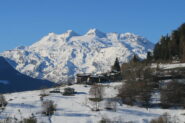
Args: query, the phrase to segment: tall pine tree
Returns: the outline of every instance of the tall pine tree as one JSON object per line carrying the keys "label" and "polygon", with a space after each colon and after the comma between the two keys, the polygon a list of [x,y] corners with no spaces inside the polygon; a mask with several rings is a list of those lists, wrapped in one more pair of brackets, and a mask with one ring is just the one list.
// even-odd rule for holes
{"label": "tall pine tree", "polygon": [[118,58],[116,58],[116,59],[113,66],[112,67],[112,71],[115,72],[120,72],[121,70],[121,69]]}

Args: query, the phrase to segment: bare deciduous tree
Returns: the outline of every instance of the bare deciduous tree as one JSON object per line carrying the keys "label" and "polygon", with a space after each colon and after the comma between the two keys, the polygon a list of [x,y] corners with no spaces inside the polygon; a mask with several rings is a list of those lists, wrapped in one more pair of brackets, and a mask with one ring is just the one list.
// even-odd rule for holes
{"label": "bare deciduous tree", "polygon": [[165,89],[164,87],[161,91],[161,102],[163,107],[166,108],[170,107],[171,106],[181,106],[185,107],[185,84],[181,83],[177,81],[173,80],[173,81],[167,84]]}
{"label": "bare deciduous tree", "polygon": [[155,84],[156,84],[153,79],[152,72],[153,74],[153,70],[149,67],[147,66],[143,63],[130,63],[126,64],[123,64],[122,67],[122,71],[123,77],[124,77],[126,81],[123,85],[119,92],[119,96],[122,98],[123,102],[127,104],[132,105],[136,102],[138,102],[147,108],[149,107],[150,103],[151,93],[154,88]]}
{"label": "bare deciduous tree", "polygon": [[96,85],[92,85],[92,87],[90,89],[89,94],[94,98],[102,100],[103,99],[104,89],[103,85],[95,84]]}
{"label": "bare deciduous tree", "polygon": [[95,84],[97,85],[92,85],[92,87],[90,89],[89,93],[91,96],[91,98],[88,98],[92,101],[93,107],[92,111],[93,110],[98,111],[100,107],[99,104],[100,101],[102,101],[104,92],[104,87],[101,85]]}

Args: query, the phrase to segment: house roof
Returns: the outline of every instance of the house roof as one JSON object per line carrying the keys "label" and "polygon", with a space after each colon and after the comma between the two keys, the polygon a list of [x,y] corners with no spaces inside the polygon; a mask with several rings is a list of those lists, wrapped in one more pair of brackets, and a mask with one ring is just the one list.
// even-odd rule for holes
{"label": "house roof", "polygon": [[88,77],[92,74],[85,73],[81,73],[83,74],[77,74],[78,77]]}

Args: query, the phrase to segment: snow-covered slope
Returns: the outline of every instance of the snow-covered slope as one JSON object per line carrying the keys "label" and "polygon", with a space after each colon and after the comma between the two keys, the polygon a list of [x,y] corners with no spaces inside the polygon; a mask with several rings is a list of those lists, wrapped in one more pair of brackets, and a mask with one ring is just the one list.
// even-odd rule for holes
{"label": "snow-covered slope", "polygon": [[151,51],[153,49],[154,45],[146,39],[140,36],[130,33],[125,33],[121,34],[115,33],[104,33],[96,29],[90,29],[86,34],[80,35],[73,31],[69,29],[66,33],[60,34],[50,33],[39,41],[30,46],[26,47],[19,47],[15,49],[4,52],[0,54],[5,57],[9,62],[12,65],[18,70],[23,73],[37,78],[46,79],[56,82],[64,82],[69,77],[73,77],[77,73],[89,73],[104,72],[108,71],[113,64],[117,56],[121,62],[126,62],[134,55],[132,54],[136,54],[142,59],[146,58],[147,51]]}
{"label": "snow-covered slope", "polygon": [[[99,105],[100,111],[93,111],[90,109],[94,107],[94,103],[89,100],[90,96],[89,93],[91,86],[77,85],[73,85],[69,87],[74,88],[77,93],[73,96],[64,96],[59,93],[51,93],[42,100],[52,100],[56,106],[56,112],[49,118],[42,114],[42,102],[40,99],[40,95],[43,91],[30,91],[17,93],[13,93],[4,95],[9,104],[6,107],[1,113],[0,109],[0,121],[3,122],[2,120],[6,119],[7,117],[15,119],[16,117],[19,122],[22,118],[27,118],[34,115],[39,123],[93,123],[97,123],[103,118],[107,118],[117,123],[149,123],[151,119],[156,118],[165,113],[169,113],[169,118],[171,123],[184,123],[185,120],[184,115],[184,109],[171,109],[149,108],[148,110],[145,108],[134,106],[125,105],[125,104],[121,105],[117,102],[115,107],[117,111],[106,110],[105,105],[106,107],[106,99],[108,99],[117,96],[117,90],[121,85],[121,83],[112,83],[104,86],[105,93],[104,97],[104,101],[101,101]],[[69,86],[59,88],[63,92],[65,88]],[[50,90],[46,90],[46,94],[47,92]],[[49,89],[52,90],[54,89]]]}

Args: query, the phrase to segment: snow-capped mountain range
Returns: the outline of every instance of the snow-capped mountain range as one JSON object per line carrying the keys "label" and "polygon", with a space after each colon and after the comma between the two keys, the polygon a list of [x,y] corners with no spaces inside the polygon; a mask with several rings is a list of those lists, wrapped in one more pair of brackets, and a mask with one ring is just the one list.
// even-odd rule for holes
{"label": "snow-capped mountain range", "polygon": [[29,76],[41,79],[45,79],[56,82],[61,83],[59,82],[64,82],[70,77],[74,77],[78,73],[99,73],[109,71],[111,66],[114,64],[116,57],[118,57],[121,63],[126,62],[135,54],[142,59],[146,58],[147,52],[153,50],[154,44],[150,42],[146,39],[140,36],[130,33],[120,33],[122,34],[114,33],[105,33],[100,31],[96,29],[90,29],[86,34],[80,35],[74,31],[70,30],[62,34],[49,33],[49,34],[45,36],[39,41],[30,46],[26,47],[22,46],[2,53],[0,55],[5,57],[9,63],[19,71]]}

